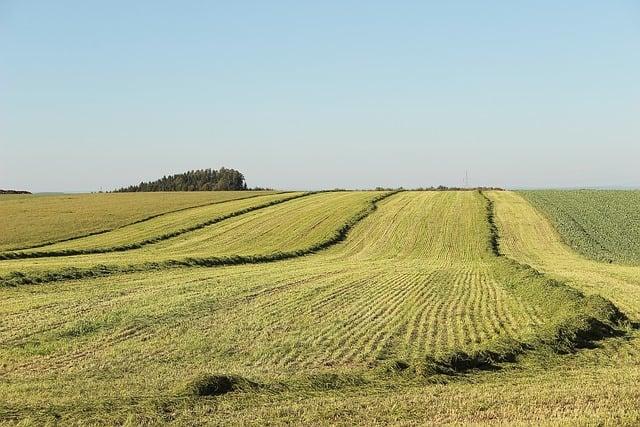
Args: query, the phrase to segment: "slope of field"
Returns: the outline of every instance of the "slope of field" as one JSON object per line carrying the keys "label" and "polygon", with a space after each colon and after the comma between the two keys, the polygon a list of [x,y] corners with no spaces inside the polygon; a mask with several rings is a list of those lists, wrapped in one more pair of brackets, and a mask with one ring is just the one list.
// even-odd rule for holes
{"label": "slope of field", "polygon": [[[620,265],[592,260],[575,252],[563,242],[563,237],[546,218],[542,212],[538,211],[519,195],[511,192],[501,193],[493,192],[490,197],[496,202],[497,219],[501,236],[501,250],[508,256],[562,280],[569,280],[571,285],[588,293],[602,295],[611,300],[635,320],[640,320],[640,267]],[[617,223],[611,218],[612,229],[622,229],[627,219],[619,218]],[[594,204],[599,205],[597,199]]]}
{"label": "slope of field", "polygon": [[132,249],[177,236],[181,234],[195,231],[238,212],[243,212],[258,207],[266,207],[273,203],[301,196],[304,193],[286,193],[261,195],[239,199],[234,199],[164,214],[146,221],[124,226],[108,232],[44,246],[29,250],[21,251],[17,255],[38,253],[44,255],[52,253],[79,252],[111,252],[115,250],[121,250]]}
{"label": "slope of field", "polygon": [[[311,398],[297,399],[297,390],[274,396],[270,394],[256,395],[252,400],[241,394],[230,394],[218,400],[215,412],[207,405],[175,405],[176,421],[204,420],[212,413],[232,423],[296,423],[302,419],[305,423],[318,425],[429,424],[564,425],[638,425],[640,421],[640,335],[632,326],[620,337],[604,341],[588,350],[583,350],[571,355],[533,354],[520,361],[515,370],[506,366],[500,371],[475,373],[473,381],[464,380],[439,384],[404,382],[402,377],[395,377],[393,386],[377,384],[377,388],[351,387],[317,393]],[[537,211],[515,192],[490,192],[490,198],[494,203],[500,251],[518,261],[532,264],[538,269],[590,294],[603,295],[615,301],[636,323],[640,318],[640,268],[615,265],[594,261],[572,251],[542,213]]]}
{"label": "slope of field", "polygon": [[[288,200],[299,195],[266,196],[269,200],[259,197],[215,206],[217,210],[223,209],[227,213],[278,200],[287,200],[283,203],[247,213],[168,239],[127,251],[71,256],[57,256],[33,259],[0,260],[0,276],[17,271],[24,273],[47,273],[59,271],[71,267],[89,269],[96,266],[108,266],[112,268],[146,268],[145,263],[168,263],[174,261],[181,263],[199,263],[193,260],[207,260],[211,263],[225,259],[231,262],[238,257],[267,257],[307,250],[332,237],[342,225],[359,212],[367,209],[374,198],[384,196],[385,192],[332,192],[309,195],[292,200]],[[160,232],[153,227],[155,222],[165,223],[163,217],[145,224],[153,226],[150,232]],[[126,239],[127,235],[116,231],[116,237]],[[204,209],[209,212],[211,208],[199,208],[198,211]],[[105,233],[106,239],[112,233]]]}
{"label": "slope of field", "polygon": [[0,197],[0,251],[12,250],[109,230],[129,224],[155,215],[190,207],[265,194],[270,192],[236,191],[228,192],[182,192],[160,193],[115,194],[15,195]]}
{"label": "slope of field", "polygon": [[[558,419],[584,419],[590,400],[568,395],[579,389],[577,380],[563,387],[558,372],[549,370],[549,361],[564,360],[553,351],[573,352],[578,341],[590,341],[593,326],[610,327],[610,307],[603,299],[589,298],[495,254],[493,247],[492,206],[479,192],[403,192],[383,199],[336,244],[317,254],[272,263],[211,268],[186,268],[113,275],[109,277],[0,289],[4,303],[0,307],[0,421],[22,420],[37,423],[155,424],[173,421],[186,425],[208,424],[291,423],[317,424],[451,422],[533,420],[555,414]],[[309,196],[235,218],[238,223],[227,232],[240,240],[248,232],[246,243],[228,247],[245,250],[267,236],[275,236],[278,245],[325,234],[370,201],[375,193],[329,193]],[[544,359],[541,384],[509,363],[538,354]],[[234,392],[214,397],[206,396],[219,379],[222,374]],[[470,382],[464,381],[466,371],[476,368],[489,369]],[[629,390],[616,396],[616,403],[628,403],[635,395]],[[502,231],[502,202],[492,195]],[[570,399],[581,412],[572,414],[561,406]]]}
{"label": "slope of field", "polygon": [[524,191],[518,192],[534,206],[548,216],[566,243],[582,254],[596,260],[635,264],[640,263],[640,191],[588,190],[565,191],[557,190],[546,190],[542,191]]}
{"label": "slope of field", "polygon": [[[452,401],[451,405],[460,408],[463,420],[494,420],[504,417],[511,422],[518,420],[531,422],[614,425],[637,425],[640,421],[640,390],[637,386],[640,376],[640,334],[637,328],[640,320],[640,267],[619,265],[592,260],[574,251],[564,243],[563,238],[547,219],[546,214],[537,210],[521,195],[511,192],[492,192],[488,194],[495,206],[495,219],[500,237],[499,250],[508,257],[529,265],[588,294],[605,296],[623,310],[630,320],[629,328],[620,338],[608,340],[588,351],[581,351],[570,357],[551,358],[547,357],[532,362],[528,370],[516,375],[498,375],[480,387],[461,385],[459,392],[478,397],[486,409],[462,409],[462,400],[446,393]],[[626,219],[618,218],[617,223],[612,220],[612,228],[624,228]],[[579,215],[578,211],[568,211],[569,215]],[[490,389],[495,391],[494,397],[490,398]],[[601,203],[596,199],[594,205]],[[442,417],[447,418],[443,410]]]}

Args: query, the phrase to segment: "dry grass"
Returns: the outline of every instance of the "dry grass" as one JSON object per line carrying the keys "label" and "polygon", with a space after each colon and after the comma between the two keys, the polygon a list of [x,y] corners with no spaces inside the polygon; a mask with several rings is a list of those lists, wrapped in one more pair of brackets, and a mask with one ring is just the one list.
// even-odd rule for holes
{"label": "dry grass", "polygon": [[[228,215],[236,211],[243,212],[252,206],[259,206],[281,200],[287,200],[285,203],[251,212],[203,227],[196,227],[192,230],[167,239],[159,239],[154,243],[124,251],[68,256],[56,256],[33,259],[11,259],[0,262],[0,275],[6,275],[11,272],[44,273],[55,272],[69,267],[89,269],[99,265],[126,269],[131,266],[140,266],[144,269],[148,263],[170,263],[198,264],[195,259],[227,258],[233,263],[233,257],[268,257],[272,255],[277,259],[278,253],[303,251],[332,237],[336,230],[350,218],[369,207],[372,200],[386,193],[382,192],[340,192],[315,194],[291,200],[301,194],[292,194],[260,197],[220,204],[215,207],[197,208],[195,213],[189,210],[188,215],[197,215],[195,222],[215,218],[220,215]],[[150,228],[149,235],[165,231],[167,219],[163,216],[146,223]],[[100,236],[105,242],[129,237],[132,243],[138,242],[138,234],[128,236],[117,230]],[[173,222],[173,213],[169,221]]]}
{"label": "dry grass", "polygon": [[0,197],[0,251],[6,251],[84,235],[112,229],[159,214],[185,208],[268,193],[268,192],[231,191],[227,192],[184,192],[81,194],[49,195],[4,195]]}
{"label": "dry grass", "polygon": [[[576,344],[570,333],[590,332],[590,318],[607,323],[606,302],[592,298],[493,253],[488,201],[478,192],[405,192],[388,197],[351,228],[345,240],[311,256],[266,264],[137,272],[94,279],[0,289],[3,300],[0,310],[0,419],[38,423],[157,424],[171,421],[183,425],[212,424],[346,424],[503,423],[633,423],[639,421],[637,381],[640,377],[633,331],[592,344],[600,347],[559,356],[559,344]],[[265,251],[321,240],[367,207],[375,193],[330,193],[305,197],[244,215],[165,243],[176,252],[181,247],[235,253],[248,250]],[[562,262],[587,262],[566,248],[543,217],[513,193],[491,193],[501,253],[541,270],[556,257],[546,254],[550,244],[565,252],[556,270],[546,269],[553,277],[563,278]],[[610,291],[606,285],[601,293],[618,303],[635,320],[634,300],[624,301],[625,290]],[[479,359],[514,353],[512,363]],[[457,362],[488,370],[461,373]],[[600,270],[597,264],[590,267],[605,277],[617,270]],[[433,371],[430,361],[453,371]],[[218,394],[218,388],[232,391],[212,398],[199,395]],[[597,288],[575,284],[592,294]]]}

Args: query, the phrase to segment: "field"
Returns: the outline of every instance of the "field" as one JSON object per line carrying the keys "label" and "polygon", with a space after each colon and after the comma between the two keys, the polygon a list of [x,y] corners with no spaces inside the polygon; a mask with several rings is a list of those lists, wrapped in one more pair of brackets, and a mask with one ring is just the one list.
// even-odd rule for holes
{"label": "field", "polygon": [[185,208],[254,196],[263,192],[200,192],[154,193],[122,193],[79,195],[3,195],[0,204],[0,250],[12,250],[39,245],[94,233],[103,232],[157,215]]}
{"label": "field", "polygon": [[544,191],[522,191],[521,193],[531,204],[549,217],[560,232],[567,244],[586,256],[600,261],[633,264],[640,264],[640,197],[640,192],[630,191],[577,190],[572,191],[548,190]]}
{"label": "field", "polygon": [[[407,191],[399,192],[334,192],[266,194],[170,212],[133,225],[134,218],[121,215],[119,225],[94,223],[94,229],[114,230],[31,249],[0,252],[0,410],[3,423],[122,424],[345,424],[502,423],[637,424],[640,420],[640,349],[636,327],[640,319],[640,267],[598,261],[584,256],[584,246],[569,247],[571,229],[562,226],[564,218],[527,201],[551,196],[497,191]],[[62,227],[56,236],[33,234],[11,248],[52,241],[89,233]],[[584,214],[586,200],[575,203],[559,194],[552,200],[573,218]],[[604,221],[580,222],[587,233],[605,232]],[[625,215],[609,216],[610,228],[625,229]],[[616,231],[605,239],[611,248],[625,248]],[[637,197],[632,193],[622,198],[631,212]],[[29,218],[20,218],[6,228],[22,227]],[[599,199],[591,199],[596,213]]]}

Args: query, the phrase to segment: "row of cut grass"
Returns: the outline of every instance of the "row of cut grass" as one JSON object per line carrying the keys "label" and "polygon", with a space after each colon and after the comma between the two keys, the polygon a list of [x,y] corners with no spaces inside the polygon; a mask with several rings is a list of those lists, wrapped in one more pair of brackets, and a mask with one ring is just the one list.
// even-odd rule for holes
{"label": "row of cut grass", "polygon": [[169,212],[192,207],[264,194],[273,194],[273,192],[257,191],[220,191],[216,192],[177,192],[84,194],[42,195],[20,195],[0,196],[0,251],[16,250],[44,245],[63,240],[81,237],[86,235],[106,232],[125,225]]}
{"label": "row of cut grass", "polygon": [[61,242],[29,250],[0,253],[0,259],[11,259],[40,258],[130,251],[152,244],[175,238],[210,226],[231,218],[297,198],[306,196],[312,193],[280,193],[272,195],[264,195],[217,203],[160,215],[148,220],[138,222],[109,232]]}
{"label": "row of cut grass", "polygon": [[[38,424],[56,417],[64,423],[83,421],[103,424],[177,421],[184,424],[264,421],[317,423],[416,420],[469,422],[471,415],[482,418],[482,410],[468,404],[475,395],[497,420],[526,419],[513,405],[516,400],[530,406],[533,414],[546,414],[532,399],[522,399],[522,390],[535,395],[536,386],[498,371],[479,376],[503,375],[489,385],[451,382],[451,375],[477,368],[498,368],[501,362],[522,359],[536,350],[551,359],[596,337],[600,324],[616,327],[616,309],[493,253],[494,230],[501,230],[501,211],[496,207],[496,228],[491,227],[493,207],[478,192],[402,192],[369,205],[348,220],[329,251],[276,263],[205,269],[174,269],[133,273],[73,282],[0,289],[6,302],[0,309],[0,376],[0,403],[8,420],[29,417]],[[228,378],[230,393],[210,399],[199,395],[219,378]],[[552,387],[562,383],[549,378],[549,389],[541,388],[540,405],[553,402]],[[313,217],[317,212],[300,207],[301,217]],[[250,222],[232,230],[248,230]],[[625,394],[626,403],[634,394]],[[448,384],[428,384],[437,380]]]}
{"label": "row of cut grass", "polygon": [[330,192],[304,196],[292,196],[286,203],[272,202],[269,208],[247,213],[240,211],[234,218],[209,226],[145,247],[124,252],[29,259],[6,260],[0,262],[0,271],[4,276],[0,281],[5,284],[35,283],[101,276],[117,273],[185,266],[212,266],[267,262],[297,257],[324,249],[342,240],[351,227],[375,209],[375,203],[393,193],[383,192]]}

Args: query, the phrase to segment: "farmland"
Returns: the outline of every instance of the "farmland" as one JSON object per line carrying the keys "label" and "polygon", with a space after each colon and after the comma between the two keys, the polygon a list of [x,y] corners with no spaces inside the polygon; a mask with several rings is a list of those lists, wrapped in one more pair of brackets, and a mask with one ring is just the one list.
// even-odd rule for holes
{"label": "farmland", "polygon": [[[138,224],[98,236],[78,240],[80,252],[94,249],[102,253],[85,255],[66,256],[64,251],[54,251],[61,245],[51,245],[55,250],[48,252],[49,246],[38,248],[37,252],[23,251],[6,255],[20,258],[2,263],[0,274],[13,271],[30,272],[54,272],[69,266],[89,269],[96,265],[124,268],[145,267],[144,263],[156,262],[177,263],[191,263],[194,259],[211,262],[233,256],[250,257],[262,256],[268,257],[278,253],[293,253],[305,250],[330,238],[338,227],[359,211],[366,209],[370,200],[382,193],[371,192],[345,193],[322,193],[299,198],[302,193],[259,197],[204,207],[156,218],[141,226]],[[176,229],[182,222],[176,222],[176,214],[181,219],[187,217],[189,228],[176,230],[172,238],[165,238],[164,230],[172,224]],[[29,254],[38,256],[38,261],[33,261],[28,258]],[[229,220],[218,223],[215,219],[221,217]],[[64,249],[73,242],[63,242]],[[213,217],[210,224],[202,221]],[[229,217],[236,213],[246,213],[235,217]],[[40,257],[51,253],[52,257]],[[133,249],[124,252],[118,249]],[[128,229],[134,230],[128,235]]]}
{"label": "farmland", "polygon": [[633,191],[576,190],[572,191],[547,190],[543,191],[522,191],[521,194],[535,207],[548,216],[567,244],[585,256],[601,261],[634,264],[640,264],[640,192]]}
{"label": "farmland", "polygon": [[[134,225],[131,217],[101,227],[115,230],[23,251],[5,251],[0,264],[0,318],[0,421],[33,423],[158,424],[290,423],[323,424],[521,422],[638,423],[640,349],[634,325],[640,320],[640,267],[601,262],[585,257],[566,244],[568,231],[549,221],[548,216],[517,193],[497,191],[337,192],[266,194],[168,213]],[[227,393],[212,397],[204,383],[222,388],[221,377],[231,383]],[[567,213],[578,216],[579,205],[567,204]],[[71,266],[81,277],[63,274]],[[611,224],[624,228],[622,215]],[[31,242],[56,240],[33,236]],[[74,234],[69,229],[56,238]]]}
{"label": "farmland", "polygon": [[254,196],[264,192],[235,192],[186,192],[133,194],[129,193],[113,194],[69,195],[3,195],[0,204],[0,250],[10,250],[45,244],[51,242],[106,231],[157,215],[185,208]]}

